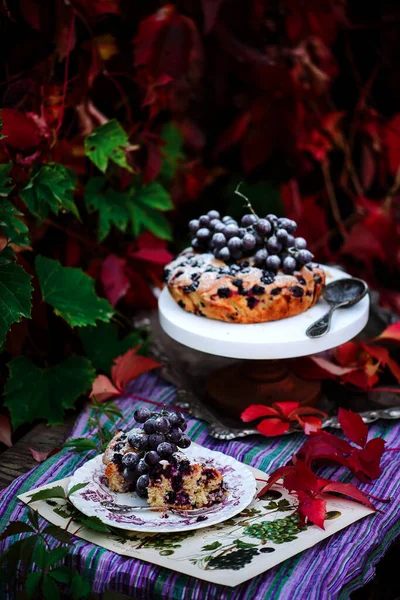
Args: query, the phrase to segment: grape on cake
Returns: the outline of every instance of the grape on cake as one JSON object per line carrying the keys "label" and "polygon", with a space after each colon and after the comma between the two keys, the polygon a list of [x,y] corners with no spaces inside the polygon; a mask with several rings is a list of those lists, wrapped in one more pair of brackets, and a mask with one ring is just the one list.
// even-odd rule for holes
{"label": "grape on cake", "polygon": [[271,214],[259,219],[254,213],[245,214],[239,223],[229,216],[220,217],[219,211],[212,210],[189,223],[192,247],[185,250],[165,268],[164,277],[171,294],[180,307],[199,316],[236,323],[251,323],[277,320],[296,315],[313,306],[320,295],[325,282],[325,274],[322,268],[312,262],[313,257],[304,238],[293,236],[298,225],[292,220]]}
{"label": "grape on cake", "polygon": [[191,442],[184,432],[188,426],[182,413],[165,410],[151,412],[148,408],[138,408],[134,415],[137,422],[143,425],[143,429],[136,428],[126,434],[120,430],[109,443],[103,455],[103,462],[106,466],[105,473],[110,489],[117,492],[135,491],[140,497],[146,498],[151,507],[171,507],[183,510],[189,510],[209,507],[222,501],[227,494],[221,473],[210,464],[197,463],[178,450],[188,448]]}

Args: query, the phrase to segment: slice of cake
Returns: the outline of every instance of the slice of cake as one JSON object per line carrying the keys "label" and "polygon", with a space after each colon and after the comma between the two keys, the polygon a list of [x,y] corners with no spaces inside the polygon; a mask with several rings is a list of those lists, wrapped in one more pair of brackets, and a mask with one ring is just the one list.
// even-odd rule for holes
{"label": "slice of cake", "polygon": [[221,473],[210,464],[196,463],[177,448],[185,449],[192,443],[184,432],[188,426],[182,413],[168,411],[167,409],[152,412],[144,408],[140,408],[135,413],[136,422],[143,424],[143,429],[136,428],[128,433],[118,431],[108,445],[103,456],[103,462],[106,466],[105,473],[110,489],[117,492],[134,492],[142,498],[147,498],[149,505],[156,507],[171,507],[183,510],[189,510],[209,507],[222,501],[227,494]]}

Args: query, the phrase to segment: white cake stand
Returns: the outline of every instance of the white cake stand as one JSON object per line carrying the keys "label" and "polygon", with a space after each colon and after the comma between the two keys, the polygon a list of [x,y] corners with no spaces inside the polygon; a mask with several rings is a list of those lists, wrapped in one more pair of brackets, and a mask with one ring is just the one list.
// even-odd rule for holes
{"label": "white cake stand", "polygon": [[[333,316],[330,330],[326,336],[315,339],[308,338],[305,333],[307,327],[323,315],[330,307],[321,297],[314,307],[299,315],[273,322],[250,324],[235,324],[209,319],[186,312],[174,301],[167,288],[164,288],[159,297],[159,315],[162,328],[173,339],[191,348],[219,356],[247,360],[240,368],[235,364],[213,374],[208,381],[208,391],[222,407],[236,414],[246,405],[257,402],[267,403],[280,400],[297,400],[305,404],[315,404],[319,395],[319,383],[301,379],[289,371],[286,362],[278,359],[289,359],[318,353],[335,347],[353,338],[364,328],[368,320],[370,303],[368,294],[357,304],[350,308],[337,310]],[[351,276],[340,270],[332,267],[324,267],[328,282]]]}

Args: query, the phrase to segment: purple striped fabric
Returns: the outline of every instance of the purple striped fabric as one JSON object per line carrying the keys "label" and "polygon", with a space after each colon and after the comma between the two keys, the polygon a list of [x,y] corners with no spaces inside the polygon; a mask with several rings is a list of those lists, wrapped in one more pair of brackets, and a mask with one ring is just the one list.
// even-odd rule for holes
{"label": "purple striped fabric", "polygon": [[[383,474],[373,485],[362,484],[360,489],[381,497],[393,497],[393,502],[383,506],[383,512],[362,520],[269,571],[235,588],[230,588],[206,582],[137,560],[118,555],[77,538],[66,561],[91,580],[93,592],[120,591],[137,599],[200,600],[265,600],[346,599],[350,593],[373,578],[375,565],[400,531],[400,458],[397,452],[386,452],[382,460]],[[305,437],[299,434],[270,439],[259,436],[228,442],[216,441],[207,434],[207,426],[201,421],[190,419],[187,433],[198,443],[210,448],[224,452],[248,464],[267,472],[287,462],[303,443]],[[10,520],[27,520],[27,508],[16,500],[16,495],[38,486],[71,475],[77,467],[94,454],[77,455],[63,451],[14,481],[0,496],[0,522],[2,531]],[[127,427],[133,424],[133,410],[144,403],[132,397],[137,395],[168,404],[173,404],[174,388],[154,374],[146,374],[128,386],[127,393],[133,396],[117,400],[126,420],[120,426]],[[392,422],[380,422],[370,427],[370,437],[383,435],[388,447],[400,447],[400,425]],[[71,437],[89,436],[87,410],[78,418]],[[323,472],[343,481],[351,481],[349,475],[342,469],[331,469]],[[7,541],[0,546],[0,552],[7,548]]]}

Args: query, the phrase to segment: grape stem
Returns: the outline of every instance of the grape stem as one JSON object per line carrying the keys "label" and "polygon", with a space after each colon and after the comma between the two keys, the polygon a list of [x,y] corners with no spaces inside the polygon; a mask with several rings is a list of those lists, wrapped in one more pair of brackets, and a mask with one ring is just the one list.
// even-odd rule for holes
{"label": "grape stem", "polygon": [[234,192],[236,194],[240,196],[244,199],[246,200],[246,206],[257,219],[258,221],[259,219],[259,218],[257,214],[255,212],[248,198],[243,194],[239,191],[239,189],[243,182],[239,182]]}

